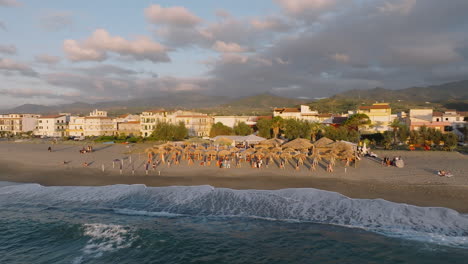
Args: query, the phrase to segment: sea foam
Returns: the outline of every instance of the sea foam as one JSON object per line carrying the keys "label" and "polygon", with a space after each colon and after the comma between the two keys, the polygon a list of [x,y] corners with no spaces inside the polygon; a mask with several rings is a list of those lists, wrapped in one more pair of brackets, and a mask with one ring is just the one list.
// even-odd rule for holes
{"label": "sea foam", "polygon": [[420,207],[404,204],[395,203],[380,199],[352,199],[337,193],[313,189],[289,189],[269,191],[265,190],[236,190],[206,186],[180,187],[147,187],[143,185],[117,185],[101,187],[46,187],[36,184],[25,184],[0,187],[0,205],[6,203],[58,204],[66,206],[109,209],[115,213],[138,216],[175,217],[179,215],[196,216],[246,217],[299,222],[307,222],[338,225],[355,228],[360,228],[388,236],[410,239],[452,246],[468,248],[468,217],[448,208],[428,207]]}

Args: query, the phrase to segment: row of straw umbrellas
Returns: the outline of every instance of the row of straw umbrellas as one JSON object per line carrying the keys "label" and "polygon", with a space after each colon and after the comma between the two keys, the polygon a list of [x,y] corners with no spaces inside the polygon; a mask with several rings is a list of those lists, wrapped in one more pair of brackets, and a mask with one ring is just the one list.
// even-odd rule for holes
{"label": "row of straw umbrellas", "polygon": [[163,164],[167,157],[172,158],[178,155],[184,159],[202,160],[204,158],[210,158],[210,160],[228,157],[237,155],[245,158],[248,156],[260,159],[281,159],[285,161],[293,159],[301,165],[304,161],[309,160],[314,168],[323,160],[327,161],[329,165],[334,166],[337,160],[345,160],[348,162],[355,160],[355,152],[351,144],[340,141],[336,142],[327,138],[322,138],[313,143],[309,140],[300,138],[285,143],[279,139],[273,139],[265,140],[260,142],[252,148],[240,149],[235,147],[210,145],[206,146],[200,145],[197,146],[189,144],[183,146],[179,146],[169,143],[154,146],[145,150],[151,160],[156,155],[160,155]]}

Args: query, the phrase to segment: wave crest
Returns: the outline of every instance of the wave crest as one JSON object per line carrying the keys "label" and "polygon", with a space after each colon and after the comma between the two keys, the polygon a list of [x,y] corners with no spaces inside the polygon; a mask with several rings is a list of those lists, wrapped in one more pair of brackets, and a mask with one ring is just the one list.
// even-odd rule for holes
{"label": "wave crest", "polygon": [[252,217],[268,219],[301,221],[328,224],[332,224],[364,229],[386,235],[426,241],[454,246],[468,247],[468,217],[450,209],[431,207],[420,207],[390,202],[380,199],[352,199],[337,193],[313,189],[289,189],[269,191],[263,190],[236,190],[206,186],[180,187],[147,187],[143,185],[117,185],[101,187],[45,187],[35,184],[25,184],[12,186],[0,187],[1,204],[10,201],[29,203],[59,203],[64,206],[69,205],[112,209],[116,213],[131,215],[158,216],[171,216],[184,215],[197,216]]}

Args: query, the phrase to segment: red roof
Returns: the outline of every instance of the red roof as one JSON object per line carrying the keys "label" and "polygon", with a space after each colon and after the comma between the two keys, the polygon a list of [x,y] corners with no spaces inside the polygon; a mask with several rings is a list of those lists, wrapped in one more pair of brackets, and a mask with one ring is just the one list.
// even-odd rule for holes
{"label": "red roof", "polygon": [[38,119],[48,119],[57,118],[65,116],[66,115],[50,115],[46,116],[43,116]]}
{"label": "red roof", "polygon": [[287,112],[300,112],[302,111],[298,108],[275,108],[274,111],[277,112],[282,112],[280,113]]}
{"label": "red roof", "polygon": [[441,112],[433,112],[433,116],[440,116],[438,117],[443,116],[443,113]]}
{"label": "red roof", "polygon": [[370,106],[360,106],[359,109],[362,110],[378,109],[390,109],[390,106],[388,105],[374,105]]}

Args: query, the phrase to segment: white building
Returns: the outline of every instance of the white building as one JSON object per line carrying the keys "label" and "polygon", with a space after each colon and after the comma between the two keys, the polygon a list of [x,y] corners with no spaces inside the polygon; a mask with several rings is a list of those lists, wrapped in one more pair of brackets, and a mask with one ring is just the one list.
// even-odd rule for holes
{"label": "white building", "polygon": [[178,111],[170,112],[163,110],[144,111],[140,116],[141,135],[144,137],[150,136],[156,128],[157,124],[161,122],[165,122],[176,125],[180,122],[184,123],[189,132],[189,136],[196,136],[203,137],[208,136],[212,126],[213,122],[213,118],[205,114],[188,111]]}
{"label": "white building", "polygon": [[301,105],[300,108],[275,108],[273,112],[273,117],[279,116],[283,118],[284,119],[292,119],[308,121],[313,122],[319,122],[319,117],[318,119],[319,114],[318,111],[312,110],[311,110],[309,106],[305,105]]}
{"label": "white building", "polygon": [[36,130],[34,131],[34,135],[50,137],[62,137],[67,136],[67,132],[70,116],[66,115],[51,115],[47,116],[43,116],[38,119]]}
{"label": "white building", "polygon": [[258,117],[256,116],[214,116],[214,124],[218,123],[219,122],[226,126],[233,128],[236,124],[243,122],[250,126],[255,126],[257,122]]}
{"label": "white building", "polygon": [[37,125],[37,120],[40,115],[32,114],[5,114],[0,116],[0,132],[12,134],[16,135],[16,134],[28,132],[35,130]]}
{"label": "white building", "polygon": [[71,116],[70,119],[68,131],[69,136],[74,137],[80,137],[85,136],[85,117],[75,116]]}
{"label": "white building", "polygon": [[433,112],[432,119],[433,122],[447,122],[451,123],[451,126],[455,128],[461,128],[465,126],[467,122],[463,120],[465,119],[465,113],[461,112],[457,112],[456,110],[447,110],[444,112]]}

